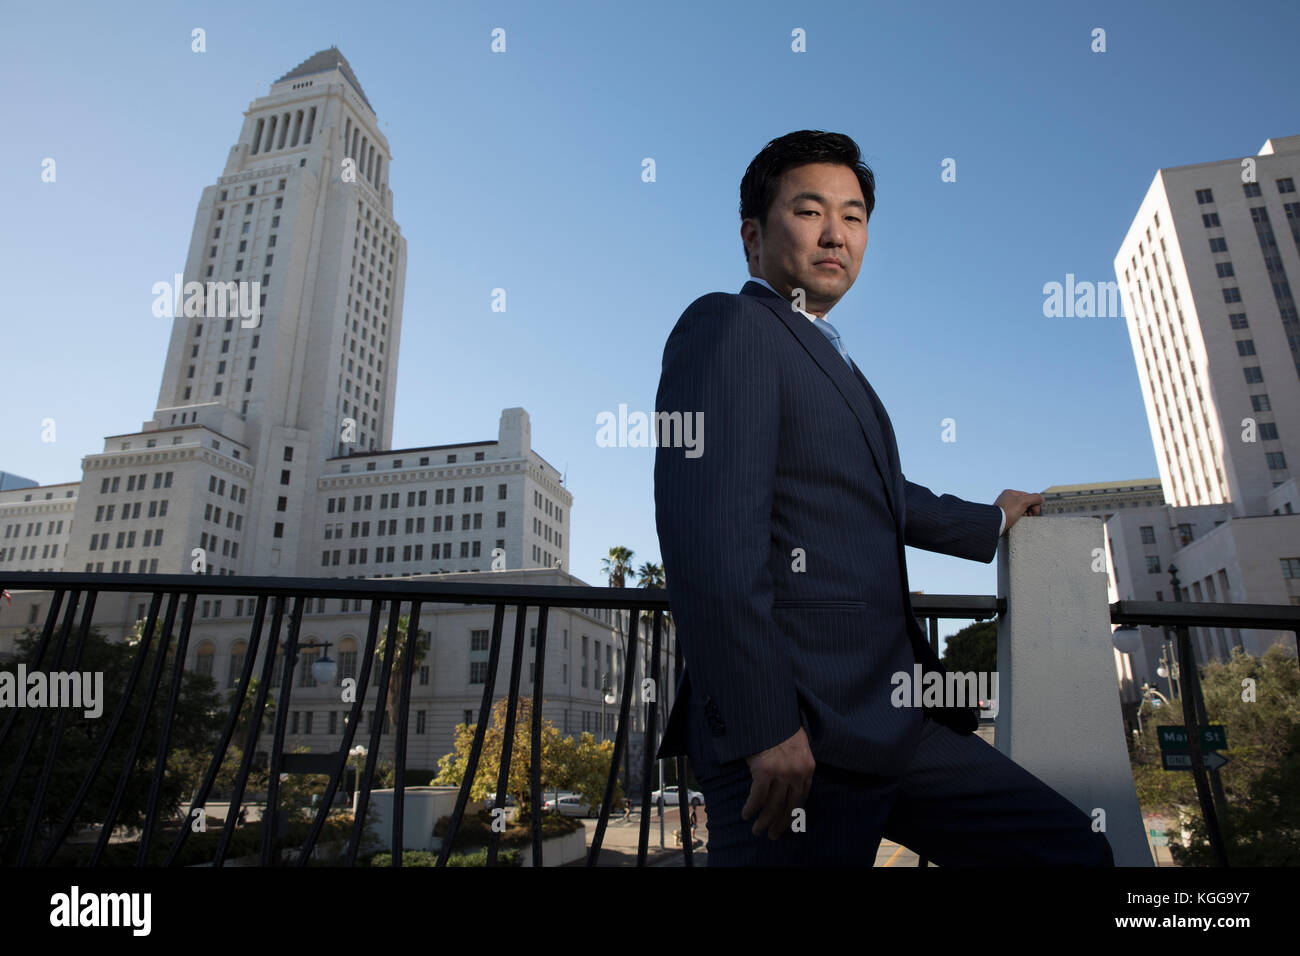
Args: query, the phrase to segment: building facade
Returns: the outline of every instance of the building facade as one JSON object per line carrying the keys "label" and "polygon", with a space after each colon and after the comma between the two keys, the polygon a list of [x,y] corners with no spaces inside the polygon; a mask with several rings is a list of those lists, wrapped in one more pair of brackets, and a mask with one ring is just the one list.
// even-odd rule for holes
{"label": "building facade", "polygon": [[[1257,155],[1158,170],[1114,261],[1163,491],[1159,501],[1114,501],[1089,509],[1083,491],[1103,486],[1071,486],[1059,498],[1104,520],[1111,600],[1169,600],[1300,605],[1300,500],[1295,463],[1300,460],[1300,323],[1289,279],[1300,275],[1300,135],[1267,140]],[[1193,649],[1198,663],[1225,659],[1236,649],[1258,656],[1275,643],[1295,654],[1290,631],[1192,628]],[[1143,627],[1141,650],[1131,655],[1117,653],[1117,674],[1132,697],[1143,682],[1168,690],[1170,678],[1157,676],[1157,667],[1169,659],[1165,629]]]}
{"label": "building facade", "polygon": [[[138,431],[106,437],[102,450],[84,457],[82,482],[0,490],[0,570],[374,578],[404,577],[448,582],[493,571],[493,583],[584,585],[568,573],[572,498],[560,473],[532,447],[529,414],[521,407],[503,409],[495,438],[406,449],[391,449],[407,246],[393,214],[389,144],[351,66],[336,48],[316,54],[283,76],[247,109],[221,175],[201,193],[183,275],[158,283],[155,311],[173,318],[156,408]],[[426,604],[420,621],[430,645],[413,689],[408,767],[432,769],[482,698],[492,607]],[[604,704],[605,683],[621,693],[625,663],[619,623],[611,613],[575,609],[551,612],[544,715],[564,731],[612,737],[616,707]],[[367,632],[369,603],[338,598],[307,603],[300,638],[330,643],[341,668],[335,687],[313,686],[309,657],[297,664],[287,745],[336,748],[347,711],[339,682],[356,671]],[[245,660],[255,601],[251,595],[198,600],[188,664],[229,690]],[[0,613],[0,658],[10,656],[23,631],[44,621],[49,594],[19,591]],[[148,594],[99,594],[94,623],[109,639],[122,640],[146,614]],[[498,698],[508,687],[513,610],[507,616]],[[632,705],[634,729],[640,726],[644,700]],[[383,714],[384,706],[371,699],[366,712]]]}

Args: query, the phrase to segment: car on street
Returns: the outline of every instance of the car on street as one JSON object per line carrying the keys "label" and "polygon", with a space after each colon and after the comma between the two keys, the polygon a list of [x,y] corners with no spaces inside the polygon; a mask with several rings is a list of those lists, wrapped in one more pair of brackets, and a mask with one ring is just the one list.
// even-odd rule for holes
{"label": "car on street", "polygon": [[[662,790],[656,790],[651,793],[651,805],[677,806],[680,802],[678,787],[674,785],[667,787]],[[700,791],[688,790],[689,805],[698,807],[704,804],[704,796]]]}
{"label": "car on street", "polygon": [[544,801],[543,808],[544,812],[557,812],[563,815],[579,817],[595,817],[599,815],[600,809],[599,803],[593,809],[585,798],[579,794],[568,792],[561,792]]}

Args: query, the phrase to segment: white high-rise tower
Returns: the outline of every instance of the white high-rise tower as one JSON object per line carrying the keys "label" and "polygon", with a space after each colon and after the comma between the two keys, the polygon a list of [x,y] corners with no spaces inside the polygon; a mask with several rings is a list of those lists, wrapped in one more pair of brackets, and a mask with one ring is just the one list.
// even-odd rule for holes
{"label": "white high-rise tower", "polygon": [[[138,434],[109,437],[103,454],[87,456],[77,524],[64,566],[79,568],[109,545],[122,570],[187,571],[195,547],[218,573],[301,574],[315,542],[299,517],[313,514],[317,482],[327,457],[390,448],[406,256],[405,241],[392,215],[388,143],[356,76],[339,50],[332,48],[317,53],[272,84],[269,94],[251,103],[221,176],[202,192],[186,262],[182,290],[167,286],[178,304],[154,417]],[[130,491],[171,489],[173,522],[150,511],[150,500],[125,504],[141,523],[121,543],[100,537],[107,510],[130,482]]]}
{"label": "white high-rise tower", "polygon": [[1159,170],[1122,244],[1115,263],[1166,501],[1178,507],[1230,503],[1236,517],[1279,511],[1300,457],[1300,322],[1290,281],[1300,276],[1300,135],[1267,140],[1257,155]]}

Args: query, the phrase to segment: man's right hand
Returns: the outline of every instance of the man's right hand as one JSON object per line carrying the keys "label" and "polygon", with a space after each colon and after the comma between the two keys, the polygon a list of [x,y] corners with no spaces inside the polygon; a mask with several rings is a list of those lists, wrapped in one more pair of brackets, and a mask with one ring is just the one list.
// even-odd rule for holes
{"label": "man's right hand", "polygon": [[803,806],[811,787],[816,764],[810,749],[805,731],[802,726],[793,736],[771,748],[746,758],[753,780],[751,791],[741,813],[743,819],[748,820],[756,813],[760,814],[753,827],[753,834],[760,837],[766,829],[770,839],[777,840],[790,825],[793,811]]}

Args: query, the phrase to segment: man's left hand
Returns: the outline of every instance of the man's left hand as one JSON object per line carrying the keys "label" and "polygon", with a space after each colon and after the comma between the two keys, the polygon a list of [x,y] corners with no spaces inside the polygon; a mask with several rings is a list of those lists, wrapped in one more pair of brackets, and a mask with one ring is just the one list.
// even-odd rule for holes
{"label": "man's left hand", "polygon": [[1041,494],[1020,492],[1016,490],[1006,489],[998,497],[995,504],[1003,510],[1006,516],[1006,527],[1003,533],[1009,533],[1010,529],[1019,518],[1025,515],[1037,516],[1041,514],[1041,506],[1044,500]]}

